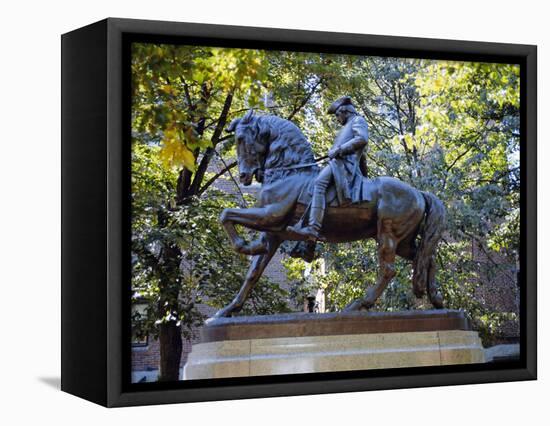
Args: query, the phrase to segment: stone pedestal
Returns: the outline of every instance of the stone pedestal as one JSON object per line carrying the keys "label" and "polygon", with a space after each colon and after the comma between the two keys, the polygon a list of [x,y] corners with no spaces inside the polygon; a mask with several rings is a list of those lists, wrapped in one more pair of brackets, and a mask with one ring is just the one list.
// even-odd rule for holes
{"label": "stone pedestal", "polygon": [[477,333],[472,330],[462,311],[438,310],[389,313],[362,312],[319,314],[294,314],[216,319],[207,323],[201,331],[201,343],[193,345],[192,351],[184,368],[184,379],[197,379],[357,370],[477,363],[485,362],[484,351]]}

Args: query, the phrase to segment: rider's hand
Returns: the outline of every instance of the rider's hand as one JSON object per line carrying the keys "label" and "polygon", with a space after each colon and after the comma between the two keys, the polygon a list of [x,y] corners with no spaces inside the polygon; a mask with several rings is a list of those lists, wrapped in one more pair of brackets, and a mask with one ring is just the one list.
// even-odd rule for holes
{"label": "rider's hand", "polygon": [[339,156],[340,155],[340,151],[339,148],[332,148],[329,152],[328,154],[329,158],[333,159]]}

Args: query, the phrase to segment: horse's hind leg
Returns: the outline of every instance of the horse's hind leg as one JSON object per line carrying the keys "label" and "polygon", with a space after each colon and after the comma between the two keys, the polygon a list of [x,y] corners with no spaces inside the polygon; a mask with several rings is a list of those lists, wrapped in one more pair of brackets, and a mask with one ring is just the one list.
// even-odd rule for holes
{"label": "horse's hind leg", "polygon": [[[416,240],[416,232],[401,241],[398,246],[396,251],[397,255],[409,261],[413,262],[413,267],[416,267],[414,262],[416,255],[417,251]],[[413,280],[413,292],[417,298],[423,297],[426,292],[426,285],[421,285],[425,283],[419,280],[418,280]]]}
{"label": "horse's hind leg", "polygon": [[428,297],[433,306],[437,309],[443,309],[443,298],[440,292],[435,278],[436,266],[434,256],[432,256],[429,263],[428,280],[427,286],[428,288]]}
{"label": "horse's hind leg", "polygon": [[400,241],[398,245],[396,250],[396,254],[404,259],[409,261],[413,261],[415,257],[416,253],[415,234],[407,237]]}
{"label": "horse's hind leg", "polygon": [[399,242],[393,231],[393,221],[390,219],[383,219],[379,221],[378,229],[378,251],[379,265],[378,276],[376,285],[368,290],[365,298],[354,301],[345,308],[346,311],[360,310],[362,307],[367,309],[373,306],[391,280],[395,277],[395,260],[397,247]]}
{"label": "horse's hind leg", "polygon": [[281,242],[279,238],[272,234],[265,234],[265,240],[267,247],[267,253],[255,256],[252,260],[244,282],[239,292],[231,303],[217,312],[214,316],[214,318],[231,316],[232,313],[235,313],[241,310],[250,292],[261,276],[266,267],[275,253]]}

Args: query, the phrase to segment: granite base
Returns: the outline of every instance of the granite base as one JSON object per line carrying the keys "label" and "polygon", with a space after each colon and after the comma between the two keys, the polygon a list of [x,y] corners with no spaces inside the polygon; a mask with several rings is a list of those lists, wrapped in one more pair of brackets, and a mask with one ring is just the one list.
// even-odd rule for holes
{"label": "granite base", "polygon": [[[318,314],[309,315],[295,314],[284,316],[236,318],[217,320],[206,325],[202,332],[203,342],[194,345],[184,369],[184,380],[343,371],[480,363],[485,362],[484,350],[477,332],[471,330],[468,322],[461,311],[424,311],[420,314],[415,312],[388,313]],[[401,331],[411,327],[403,322],[416,320],[419,331]],[[317,335],[324,330],[332,334],[326,335]]]}

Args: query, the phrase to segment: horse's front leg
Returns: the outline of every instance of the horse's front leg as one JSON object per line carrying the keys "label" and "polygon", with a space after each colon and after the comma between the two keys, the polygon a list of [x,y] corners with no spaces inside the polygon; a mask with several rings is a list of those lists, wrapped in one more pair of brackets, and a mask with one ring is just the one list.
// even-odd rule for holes
{"label": "horse's front leg", "polygon": [[213,318],[226,317],[241,310],[250,292],[259,279],[275,253],[281,242],[281,239],[272,234],[263,234],[263,239],[266,243],[267,247],[267,251],[265,254],[259,255],[253,258],[244,282],[238,294],[231,303],[217,312]]}
{"label": "horse's front leg", "polygon": [[235,227],[235,219],[238,215],[239,209],[225,208],[220,216],[220,221],[225,229],[227,234],[234,249],[238,252],[245,246],[245,241],[238,233]]}
{"label": "horse's front leg", "polygon": [[266,245],[262,238],[256,240],[249,244],[246,244],[245,240],[239,235],[235,227],[236,223],[249,228],[262,231],[273,231],[280,227],[288,211],[288,205],[281,203],[263,207],[242,209],[224,209],[220,217],[220,220],[226,231],[235,250],[242,254],[254,255],[266,253],[267,249]]}

